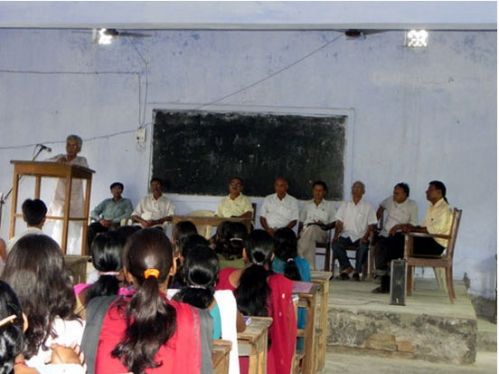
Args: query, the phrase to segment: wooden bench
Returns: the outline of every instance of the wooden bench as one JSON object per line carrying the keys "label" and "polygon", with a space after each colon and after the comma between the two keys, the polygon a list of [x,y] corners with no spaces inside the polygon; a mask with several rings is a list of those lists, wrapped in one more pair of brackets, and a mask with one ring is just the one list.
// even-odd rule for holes
{"label": "wooden bench", "polygon": [[332,272],[326,271],[311,271],[311,281],[318,286],[318,309],[316,317],[318,319],[316,322],[316,348],[315,352],[316,360],[316,371],[320,371],[324,368],[327,345],[328,327],[328,311],[329,289],[329,281],[332,275]]}
{"label": "wooden bench", "polygon": [[213,351],[212,355],[213,371],[214,374],[228,374],[229,370],[229,358],[232,345],[230,341],[224,340],[213,340]]}
{"label": "wooden bench", "polygon": [[304,329],[298,329],[297,337],[304,337],[304,348],[303,352],[297,352],[295,360],[295,368],[301,368],[301,372],[305,374],[314,374],[316,369],[315,368],[316,359],[315,355],[316,345],[316,317],[315,319],[317,293],[319,288],[316,284],[310,283],[309,284],[307,292],[300,289],[303,287],[295,287],[298,285],[303,285],[309,282],[294,282],[294,286],[293,293],[299,296],[298,307],[306,309],[306,324]]}
{"label": "wooden bench", "polygon": [[238,333],[238,348],[239,356],[249,356],[249,374],[266,374],[267,370],[268,333],[268,329],[272,323],[272,317],[250,317],[250,322],[246,327],[245,331]]}

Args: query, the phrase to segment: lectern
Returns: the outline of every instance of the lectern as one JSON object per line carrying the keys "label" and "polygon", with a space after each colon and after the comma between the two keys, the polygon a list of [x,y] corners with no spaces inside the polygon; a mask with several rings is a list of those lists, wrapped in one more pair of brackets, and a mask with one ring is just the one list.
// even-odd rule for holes
{"label": "lectern", "polygon": [[[35,177],[35,185],[34,198],[40,198],[41,182],[42,178],[61,178],[66,180],[66,186],[63,212],[63,216],[47,216],[47,219],[55,220],[59,220],[63,222],[61,245],[62,251],[66,254],[68,238],[68,226],[70,221],[81,222],[83,223],[81,255],[87,255],[87,233],[89,216],[90,198],[92,178],[93,170],[81,166],[71,165],[55,162],[47,162],[25,161],[13,160],[10,162],[14,165],[13,178],[13,183],[12,204],[10,212],[10,220],[9,237],[14,237],[16,228],[16,219],[22,217],[22,213],[17,213],[19,186],[19,181],[24,176],[28,176]],[[81,179],[86,182],[85,191],[83,198],[83,215],[80,217],[70,217],[71,194],[73,179]]]}

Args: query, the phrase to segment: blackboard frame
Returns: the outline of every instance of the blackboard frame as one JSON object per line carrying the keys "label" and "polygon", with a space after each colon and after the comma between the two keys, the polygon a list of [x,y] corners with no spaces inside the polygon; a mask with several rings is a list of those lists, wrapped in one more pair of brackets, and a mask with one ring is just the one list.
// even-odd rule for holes
{"label": "blackboard frame", "polygon": [[[273,192],[272,183],[275,176],[282,175],[290,180],[290,194],[300,199],[310,199],[310,187],[314,179],[324,179],[330,187],[329,199],[338,200],[343,199],[345,162],[347,149],[347,128],[348,116],[344,114],[327,114],[319,115],[295,113],[282,113],[231,111],[207,111],[156,109],[154,113],[154,121],[152,145],[152,175],[160,177],[166,181],[168,192],[191,195],[204,195],[221,196],[227,193],[227,181],[230,176],[239,175],[246,180],[246,194],[254,196],[264,196]],[[225,133],[236,126],[245,126],[250,129],[250,135],[247,130],[244,140],[255,143],[254,133],[262,132],[264,138],[255,141],[265,141],[265,137],[283,137],[293,126],[292,135],[304,138],[294,143],[296,153],[289,157],[282,168],[289,173],[273,170],[258,176],[259,169],[254,167],[251,175],[256,178],[252,181],[244,172],[243,168],[258,165],[263,172],[268,166],[264,162],[270,162],[275,167],[278,163],[272,158],[254,163],[247,159],[242,161],[242,169],[233,158],[233,150],[227,151],[226,145],[236,138]],[[306,175],[306,169],[292,160],[302,153],[307,161],[303,165],[312,165],[309,156],[313,155],[313,164],[321,163],[325,166],[329,159],[318,155],[315,149],[322,143],[326,145],[336,144],[338,153],[334,154],[335,172],[322,173],[327,167],[316,169],[320,171],[312,175]],[[217,169],[203,175],[204,167],[203,160],[219,167],[217,156],[229,155],[229,164],[237,166],[229,171]],[[225,132],[213,134],[219,141],[207,145],[206,129],[213,126],[209,132],[221,125]],[[317,137],[315,131],[323,135],[321,142],[315,144]],[[336,139],[330,139],[334,129]],[[312,137],[308,134],[310,129],[314,129]],[[223,123],[212,124],[213,119]],[[268,156],[273,156],[267,146]],[[193,160],[200,155],[201,160]],[[208,149],[208,155],[205,147],[213,147]],[[248,156],[259,156],[255,153]],[[303,147],[305,140],[309,142]],[[255,188],[259,182],[259,189]],[[288,172],[293,170],[294,175]],[[212,152],[212,148],[218,148]],[[212,188],[207,190],[203,187]]]}

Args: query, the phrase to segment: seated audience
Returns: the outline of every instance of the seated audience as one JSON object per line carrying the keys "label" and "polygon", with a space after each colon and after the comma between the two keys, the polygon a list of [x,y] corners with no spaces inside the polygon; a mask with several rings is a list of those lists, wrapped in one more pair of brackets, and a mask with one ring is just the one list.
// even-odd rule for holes
{"label": "seated audience", "polygon": [[[97,281],[91,284],[79,284],[74,286],[75,293],[77,297],[78,305],[77,311],[82,317],[84,314],[84,309],[91,299],[101,296],[105,296],[118,295],[123,282],[122,265],[122,256],[125,243],[125,239],[121,234],[116,231],[99,233],[93,242],[90,252],[94,268],[98,271],[99,276]],[[124,288],[121,293],[126,292]]]}
{"label": "seated audience", "polygon": [[[202,349],[202,338],[207,332],[202,329],[202,316],[206,316],[207,312],[196,309],[187,304],[166,300],[166,288],[173,264],[172,245],[162,230],[146,229],[137,232],[130,237],[126,245],[123,260],[125,275],[129,281],[134,284],[136,291],[133,295],[121,297],[111,305],[103,319],[97,351],[95,369],[96,373],[187,373],[198,374],[206,370],[207,359],[211,368],[211,353]],[[213,332],[209,328],[209,336]]]}
{"label": "seated audience", "polygon": [[238,222],[223,221],[219,226],[215,238],[215,250],[218,255],[220,267],[222,269],[228,267],[243,268],[245,265],[242,255],[245,239],[246,241],[248,235],[246,226],[242,223]]}
{"label": "seated audience", "polygon": [[303,227],[299,234],[298,249],[298,254],[306,259],[314,271],[316,269],[315,262],[315,250],[317,242],[325,242],[327,239],[327,231],[334,228],[335,214],[334,202],[325,200],[326,193],[328,189],[326,183],[322,181],[315,181],[312,187],[313,199],[305,202],[300,214],[300,226]]}
{"label": "seated audience", "polygon": [[296,199],[288,194],[288,183],[286,179],[282,177],[277,177],[274,183],[275,194],[266,196],[262,205],[260,222],[265,231],[266,231],[272,236],[276,229],[283,227],[293,228],[298,221],[299,213],[298,203]]}
{"label": "seated audience", "polygon": [[30,234],[43,234],[42,228],[46,220],[47,208],[45,204],[42,200],[38,199],[26,199],[22,205],[23,220],[27,223],[27,229],[19,235],[14,237],[9,240],[8,244],[7,251],[10,251],[14,245],[19,239],[25,235]]}
{"label": "seated audience", "polygon": [[[415,226],[408,224],[401,229],[405,232],[417,232],[431,234],[449,235],[452,223],[452,211],[448,203],[446,196],[446,187],[442,181],[431,181],[426,192],[426,198],[430,202],[424,219],[421,226]],[[421,256],[429,255],[432,256],[441,255],[446,249],[448,244],[448,240],[443,238],[419,237],[414,237],[413,248],[413,254]]]}
{"label": "seated audience", "polygon": [[394,187],[393,196],[386,198],[380,205],[377,212],[378,219],[382,221],[382,227],[376,245],[376,255],[375,259],[376,269],[376,274],[381,277],[381,285],[373,290],[374,293],[389,293],[390,280],[389,271],[391,260],[402,258],[404,254],[404,236],[401,230],[407,224],[416,225],[418,220],[418,211],[416,202],[408,198],[410,191],[409,186],[405,183],[399,183]]}
{"label": "seated audience", "polygon": [[91,217],[94,222],[89,225],[87,234],[88,238],[87,243],[90,248],[95,237],[98,233],[107,231],[111,229],[115,229],[121,225],[121,221],[129,218],[133,210],[132,204],[130,200],[122,197],[122,195],[124,188],[123,184],[119,182],[113,182],[110,187],[112,198],[105,199],[94,208],[91,213]]}
{"label": "seated audience", "polygon": [[[297,239],[295,234],[290,228],[281,228],[276,231],[274,235],[275,256],[272,262],[272,270],[277,273],[282,274],[287,278],[291,280],[298,281],[310,282],[311,278],[310,266],[306,260],[297,254]],[[306,324],[306,312],[305,308],[298,308],[297,321],[297,327],[300,329],[305,328]],[[301,350],[304,346],[304,338],[298,338],[297,349]]]}
{"label": "seated audience", "polygon": [[311,278],[310,266],[306,260],[297,254],[297,240],[296,235],[290,228],[281,228],[276,231],[274,235],[275,256],[272,262],[272,270],[283,275],[287,278],[292,280],[309,282]]}
{"label": "seated audience", "polygon": [[49,237],[44,235],[29,234],[19,239],[12,249],[8,256],[2,279],[10,285],[17,295],[28,322],[28,327],[25,333],[25,343],[23,352],[27,365],[43,371],[46,363],[51,361],[52,350],[51,345],[57,344],[67,347],[73,347],[80,344],[85,324],[74,313],[76,302],[69,275],[64,265],[64,260],[61,249],[55,241]]}
{"label": "seated audience", "polygon": [[238,177],[233,177],[229,182],[229,195],[222,199],[218,206],[216,215],[220,217],[227,217],[250,218],[253,216],[253,208],[250,201],[246,196],[242,194],[243,187],[243,183],[242,179]]}
{"label": "seated audience", "polygon": [[[332,250],[340,265],[340,279],[349,279],[349,274],[352,274],[352,279],[357,281],[360,280],[359,274],[362,273],[363,266],[367,259],[370,237],[377,222],[376,216],[373,207],[367,202],[362,199],[365,192],[365,187],[362,182],[357,181],[351,186],[352,200],[343,202],[337,212],[335,218],[336,222],[335,235],[332,246]],[[346,252],[347,248],[354,246],[356,249],[355,271],[352,267]]]}
{"label": "seated audience", "polygon": [[219,268],[217,256],[207,245],[202,245],[198,244],[189,250],[187,255],[180,270],[180,276],[183,280],[184,286],[175,295],[173,299],[179,301],[189,304],[198,308],[208,310],[213,320],[213,339],[221,339],[221,320],[219,307],[214,298],[215,286],[215,281],[217,280]]}
{"label": "seated audience", "polygon": [[156,226],[164,228],[164,225],[171,221],[175,208],[171,202],[163,193],[163,182],[158,178],[153,177],[150,182],[150,192],[148,195],[141,199],[132,214],[132,220],[137,223],[143,228],[147,228]]}
{"label": "seated audience", "polygon": [[180,221],[173,227],[172,234],[172,240],[174,255],[174,257],[178,257],[182,251],[183,244],[187,238],[193,235],[199,235],[196,226],[190,221]]}
{"label": "seated audience", "polygon": [[200,235],[196,234],[191,234],[193,235],[185,236],[179,243],[179,251],[174,258],[174,267],[173,271],[174,275],[171,283],[168,287],[174,289],[179,289],[188,285],[185,282],[183,275],[182,277],[185,259],[189,254],[192,249],[198,246],[209,247],[209,243],[207,239]]}
{"label": "seated audience", "polygon": [[51,362],[46,365],[42,371],[27,366],[23,353],[25,340],[24,333],[28,327],[27,321],[22,311],[21,305],[16,295],[12,289],[7,283],[0,281],[0,373],[29,374],[41,374],[48,373],[55,374],[64,373],[81,374],[85,373],[84,367],[81,365],[82,359],[74,349],[61,346],[55,344],[51,346],[52,351]]}
{"label": "seated audience", "polygon": [[[292,281],[279,274],[275,274],[271,269],[271,263],[274,250],[274,244],[271,236],[263,230],[254,230],[249,236],[243,254],[249,265],[244,269],[227,268],[220,271],[217,289],[230,289],[234,291],[239,311],[244,315],[251,316],[269,316],[273,318],[273,322],[269,330],[269,336],[270,342],[267,360],[267,373],[272,374],[286,373],[290,372],[295,348],[297,330],[296,325],[296,319],[292,297]],[[247,361],[241,361],[241,373],[247,372]]]}

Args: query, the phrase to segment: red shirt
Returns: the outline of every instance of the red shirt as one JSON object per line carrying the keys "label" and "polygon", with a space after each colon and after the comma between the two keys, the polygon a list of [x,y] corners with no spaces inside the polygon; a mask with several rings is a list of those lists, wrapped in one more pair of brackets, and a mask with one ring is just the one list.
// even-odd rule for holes
{"label": "red shirt", "polygon": [[[173,373],[192,374],[199,374],[201,370],[201,337],[199,315],[188,304],[172,301],[168,302],[176,309],[176,329],[173,335],[156,353],[155,362],[162,362],[162,365],[156,368],[149,368],[145,370],[146,374],[158,373],[165,374]],[[95,374],[109,374],[128,373],[129,371],[118,358],[111,357],[111,353],[123,337],[126,327],[126,312],[115,304],[109,308],[104,318],[98,344],[95,370]]]}

